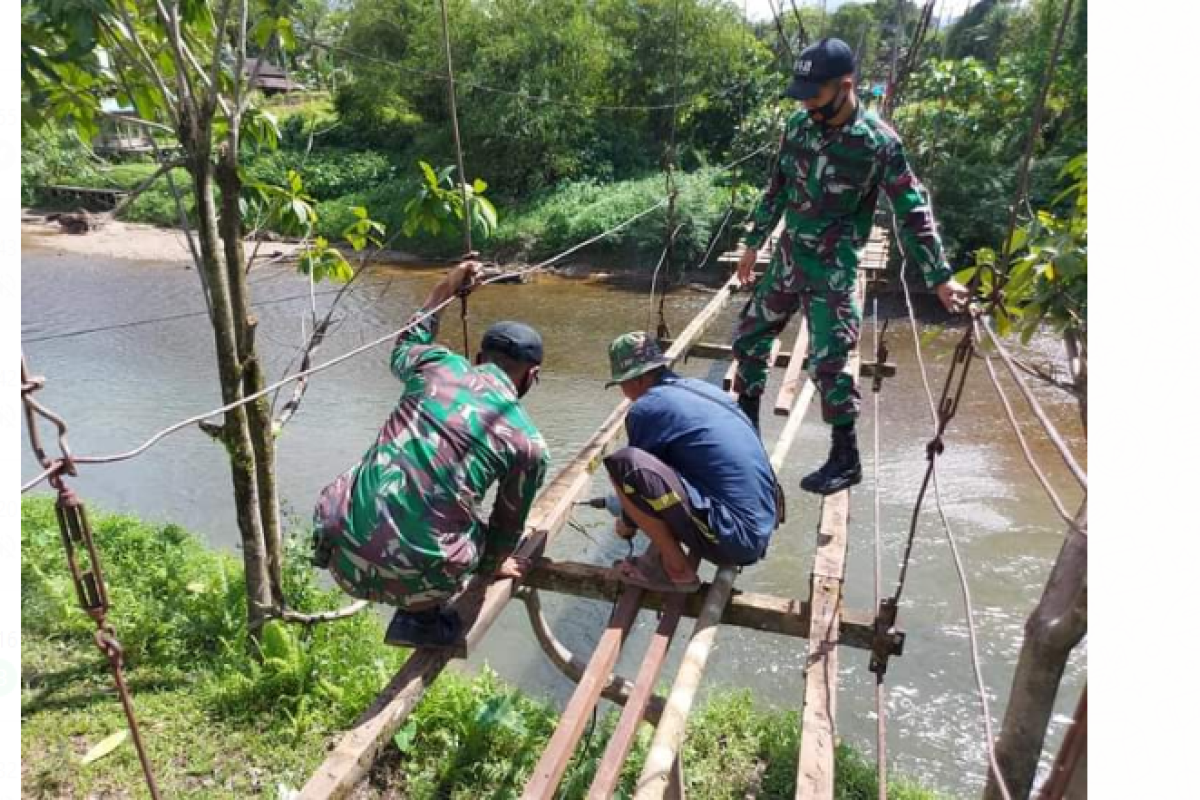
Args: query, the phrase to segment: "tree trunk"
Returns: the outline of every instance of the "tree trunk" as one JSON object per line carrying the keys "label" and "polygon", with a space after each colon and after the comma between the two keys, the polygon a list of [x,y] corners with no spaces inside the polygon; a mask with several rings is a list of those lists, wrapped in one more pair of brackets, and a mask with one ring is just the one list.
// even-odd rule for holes
{"label": "tree trunk", "polygon": [[[216,178],[223,194],[220,223],[242,379],[243,396],[252,395],[266,386],[255,344],[256,321],[250,309],[241,226],[241,213],[239,203],[241,185],[237,165],[238,139],[236,132],[231,132],[216,168]],[[245,406],[249,436],[254,456],[255,479],[258,496],[258,510],[264,544],[272,607],[281,607],[283,603],[282,578],[283,553],[280,511],[275,470],[274,439],[269,397],[263,397]]]}
{"label": "tree trunk", "polygon": [[[223,262],[213,189],[213,165],[209,159],[210,147],[194,147],[188,165],[193,181],[197,210],[201,264],[212,299],[212,322],[223,402],[228,404],[242,397],[243,372],[229,282]],[[254,447],[249,434],[246,407],[240,406],[226,413],[223,428],[223,439],[230,461],[237,518],[242,544],[247,596],[248,630],[252,641],[258,639],[272,604],[257,485]]]}
{"label": "tree trunk", "polygon": [[[1086,498],[1075,519],[1076,528],[1070,530],[1053,568],[1041,598],[1025,625],[1025,636],[1011,688],[1002,730],[996,744],[996,757],[1012,798],[1028,798],[1031,792],[1058,688],[1072,650],[1085,635],[1087,626],[1087,508]],[[990,775],[984,796],[985,800],[1001,800],[1002,796],[994,775]]]}

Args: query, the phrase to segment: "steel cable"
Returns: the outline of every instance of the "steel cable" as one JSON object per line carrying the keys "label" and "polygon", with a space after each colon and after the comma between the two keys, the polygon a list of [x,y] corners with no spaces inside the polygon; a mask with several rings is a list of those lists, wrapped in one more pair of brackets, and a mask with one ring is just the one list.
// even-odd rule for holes
{"label": "steel cable", "polygon": [[[1004,800],[1012,800],[998,763],[995,751],[995,741],[986,686],[982,673],[978,644],[978,635],[974,620],[974,611],[967,579],[954,534],[943,508],[936,464],[938,453],[932,447],[929,453],[929,465],[916,505],[897,596],[902,588],[911,552],[917,518],[927,485],[932,477],[936,507],[949,544],[962,594],[968,631],[970,655],[979,698],[986,740],[985,744],[990,767]],[[938,410],[933,395],[921,349],[920,336],[906,274],[907,261],[900,235],[894,236],[901,250],[902,260],[900,280],[914,342],[914,350],[928,402],[935,433],[935,441],[940,441],[941,434]],[[963,338],[969,344],[972,331],[969,327]],[[898,229],[893,210],[893,229]]]}

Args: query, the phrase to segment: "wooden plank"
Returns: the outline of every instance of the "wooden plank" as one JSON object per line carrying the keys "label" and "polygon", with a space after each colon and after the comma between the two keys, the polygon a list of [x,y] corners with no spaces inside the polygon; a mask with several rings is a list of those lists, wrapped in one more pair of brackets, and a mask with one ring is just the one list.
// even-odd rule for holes
{"label": "wooden plank", "polygon": [[816,385],[809,379],[804,384],[795,402],[788,413],[788,419],[777,441],[771,458],[771,462],[776,474],[781,473],[786,456],[798,434],[805,415],[816,393]]}
{"label": "wooden plank", "polygon": [[784,416],[789,414],[794,405],[802,383],[805,379],[803,371],[803,355],[807,353],[809,345],[809,331],[807,317],[802,312],[799,316],[800,322],[792,351],[792,358],[785,373],[782,385],[776,398],[775,409],[775,414]]}
{"label": "wooden plank", "polygon": [[[648,702],[653,698],[653,691],[689,595],[673,594],[667,601],[666,609],[648,646],[634,684],[634,690],[625,706],[607,745],[587,797],[596,800],[606,800],[614,795],[626,759],[633,745]],[[692,554],[688,557],[694,570],[699,564],[699,555]]]}
{"label": "wooden plank", "polygon": [[[453,656],[454,652],[417,650],[372,707],[374,716],[362,720],[346,733],[301,791],[302,800],[345,797],[367,772],[383,746],[403,723],[424,692]],[[575,501],[590,484],[592,475],[622,429],[629,402],[622,401],[572,460],[564,466],[534,504],[518,554],[533,557],[541,553],[548,539],[565,525]],[[501,579],[481,589],[478,583],[455,604],[468,629],[464,648],[459,654],[473,651],[514,594],[516,583],[510,579]],[[673,361],[681,357],[689,346],[697,342],[728,301],[737,283],[733,276],[689,324],[665,355]]]}
{"label": "wooden plank", "polygon": [[[520,596],[526,606],[528,617],[535,636],[545,655],[565,676],[575,683],[581,681],[588,663],[574,653],[555,637],[541,609],[538,593],[524,585]],[[618,705],[625,706],[633,692],[634,685],[627,679],[613,672],[601,692],[601,696]],[[665,702],[662,697],[654,695],[647,701],[644,718],[652,724],[658,724]]]}
{"label": "wooden plank", "polygon": [[[540,495],[529,516],[526,535],[517,552],[521,556],[532,558],[542,554],[549,534],[555,533],[565,525],[573,510],[575,502],[591,483],[591,475],[601,466],[601,460],[614,446],[630,404],[626,399],[620,403],[601,427]],[[731,278],[687,326],[664,355],[672,362],[681,358],[692,344],[698,341],[706,329],[720,314],[737,284],[736,278]],[[465,638],[465,655],[473,653],[515,590],[515,581],[499,579],[488,588],[488,595],[476,620],[463,619],[470,627]]]}
{"label": "wooden plank", "polygon": [[[700,358],[718,360],[732,359],[732,346],[707,342],[701,342],[691,347],[688,354],[689,358]],[[781,368],[790,367],[793,355],[792,351],[780,350],[771,366]],[[873,377],[877,367],[874,361],[862,360],[860,364],[860,377]],[[882,368],[884,377],[891,377],[896,374],[897,368],[895,362],[886,362]],[[674,341],[670,337],[662,340],[663,345],[668,345]]]}
{"label": "wooden plank", "polygon": [[737,570],[733,567],[720,567],[705,597],[705,601],[682,661],[637,784],[634,800],[659,800],[667,791],[677,760],[690,711],[708,658],[711,653],[718,625],[731,593]]}
{"label": "wooden plank", "polygon": [[[523,800],[549,800],[554,797],[568,764],[614,667],[629,631],[638,614],[642,590],[629,585],[623,593],[590,659],[587,667],[559,720],[554,733],[542,754],[521,796]],[[640,674],[635,680],[633,696],[638,698],[638,718],[654,686],[642,687]],[[634,706],[627,702],[626,713]]]}
{"label": "wooden plank", "polygon": [[[810,602],[803,600],[742,591],[735,589],[721,617],[720,623],[795,638],[807,638],[810,630]],[[623,585],[611,576],[609,568],[588,564],[542,558],[523,583],[526,587],[610,603],[617,599]],[[839,644],[865,650],[870,650],[874,634],[874,610],[843,610],[841,614]],[[702,610],[704,596],[711,584],[704,583],[699,592],[684,596],[681,615],[688,618],[697,618]],[[641,604],[644,610],[666,611],[673,596],[644,591]],[[897,648],[892,655],[902,655]]]}
{"label": "wooden plank", "polygon": [[428,687],[451,659],[450,651],[416,650],[371,706],[356,722],[301,790],[300,798],[344,797],[358,780],[366,774],[382,749],[419,701]]}
{"label": "wooden plank", "polygon": [[[801,734],[795,797],[807,800],[831,800],[834,796],[834,772],[835,768],[838,654],[842,597],[848,535],[849,489],[823,498],[811,582],[809,648],[806,662]],[[865,291],[865,276],[860,272],[854,289],[861,307]],[[855,347],[847,367],[857,380],[860,354]]]}
{"label": "wooden plank", "polygon": [[812,578],[811,621],[808,656],[806,661],[804,703],[795,797],[807,800],[825,800],[834,796],[834,759],[836,744],[836,707],[839,617],[847,540],[849,492],[845,491],[823,498],[817,555]]}

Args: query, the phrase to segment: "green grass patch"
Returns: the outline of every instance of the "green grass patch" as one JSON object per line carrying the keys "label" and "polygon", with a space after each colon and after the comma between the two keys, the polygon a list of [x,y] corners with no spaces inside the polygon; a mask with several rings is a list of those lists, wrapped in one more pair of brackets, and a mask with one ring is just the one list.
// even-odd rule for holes
{"label": "green grass patch", "polygon": [[[179,526],[148,524],[125,515],[91,515],[112,603],[110,619],[127,653],[127,678],[163,796],[182,798],[280,797],[302,785],[325,757],[327,748],[381,689],[407,653],[381,645],[382,625],[373,613],[305,630],[273,624],[264,638],[261,659],[252,658],[245,648],[244,589],[240,562],[229,554],[212,551]],[[92,622],[76,606],[50,499],[22,499],[22,758],[24,795],[31,797],[121,796],[140,792],[140,766],[129,740],[93,764],[82,763],[86,752],[125,726],[104,660],[91,644]],[[557,715],[549,704],[524,696],[486,670],[473,678],[449,671],[441,676],[387,748],[360,796],[427,798],[517,798],[552,733]],[[717,694],[692,718],[685,753],[689,797],[740,798],[753,788],[761,798],[792,797],[798,737],[796,713],[758,709],[747,692]],[[559,796],[584,798],[617,717],[601,719],[571,762]],[[339,592],[320,589],[300,552],[290,552],[285,580],[290,601],[302,611],[329,609],[346,600]],[[848,748],[838,750],[838,798],[875,798],[874,768]],[[644,727],[622,777],[622,793],[630,794],[649,744],[650,730]],[[897,782],[889,795],[902,800],[924,800],[935,795]]]}

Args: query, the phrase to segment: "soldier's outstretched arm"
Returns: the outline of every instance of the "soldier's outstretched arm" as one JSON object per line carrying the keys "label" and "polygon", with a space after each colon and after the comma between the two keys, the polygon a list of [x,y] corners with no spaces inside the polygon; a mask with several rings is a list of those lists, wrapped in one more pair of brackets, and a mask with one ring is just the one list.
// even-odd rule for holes
{"label": "soldier's outstretched arm", "polygon": [[481,265],[475,261],[466,261],[450,270],[431,291],[421,309],[414,313],[412,320],[415,323],[398,335],[391,356],[391,368],[394,375],[403,382],[412,370],[419,368],[422,364],[435,359],[434,348],[428,347],[435,342],[441,312],[427,313],[456,294],[464,286],[470,287],[477,278]]}
{"label": "soldier's outstretched arm", "polygon": [[904,258],[918,267],[927,285],[932,288],[951,280],[952,272],[946,260],[941,240],[937,231],[929,193],[912,170],[900,142],[897,138],[884,153],[882,187],[892,205],[899,228],[897,233],[901,240]]}

